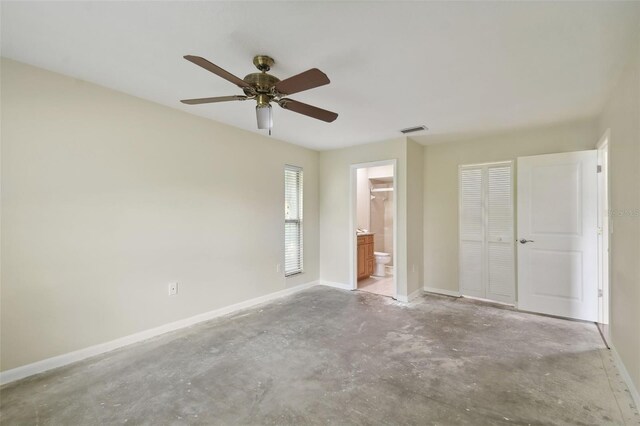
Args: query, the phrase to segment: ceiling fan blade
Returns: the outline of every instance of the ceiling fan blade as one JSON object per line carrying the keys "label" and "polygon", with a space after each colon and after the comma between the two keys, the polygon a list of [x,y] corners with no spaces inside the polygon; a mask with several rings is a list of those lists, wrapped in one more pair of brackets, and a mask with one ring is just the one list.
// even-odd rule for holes
{"label": "ceiling fan blade", "polygon": [[278,102],[282,108],[296,112],[313,118],[327,122],[332,122],[338,117],[337,113],[326,110],[310,105],[290,99],[284,98]]}
{"label": "ceiling fan blade", "polygon": [[219,76],[242,88],[251,88],[251,85],[246,82],[238,77],[221,68],[205,59],[201,57],[191,55],[187,55],[183,57],[189,61]]}
{"label": "ceiling fan blade", "polygon": [[316,68],[311,69],[281,81],[275,85],[275,89],[282,94],[288,95],[300,92],[331,83],[326,74]]}
{"label": "ceiling fan blade", "polygon": [[232,96],[227,96],[215,97],[203,98],[191,99],[181,100],[182,103],[192,105],[198,104],[213,103],[230,101],[234,101],[238,100],[239,101],[246,100],[248,96],[238,95],[234,95]]}

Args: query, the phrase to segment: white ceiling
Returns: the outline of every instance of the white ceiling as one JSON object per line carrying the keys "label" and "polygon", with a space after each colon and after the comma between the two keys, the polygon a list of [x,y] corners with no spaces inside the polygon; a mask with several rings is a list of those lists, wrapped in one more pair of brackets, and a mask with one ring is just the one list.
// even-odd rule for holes
{"label": "white ceiling", "polygon": [[271,72],[281,79],[316,66],[330,77],[332,84],[292,96],[298,100],[338,112],[341,116],[331,125],[275,107],[273,137],[320,150],[382,140],[399,136],[399,129],[425,123],[433,135],[489,131],[555,122],[593,115],[599,111],[614,80],[624,64],[638,32],[640,2],[538,2],[442,2],[374,2],[173,2],[2,2],[2,56],[79,78],[191,113],[257,132],[252,101],[187,107],[178,99],[240,94],[237,87],[181,58],[186,54],[200,55],[241,77],[255,70],[251,62],[255,54],[270,54],[277,62]]}

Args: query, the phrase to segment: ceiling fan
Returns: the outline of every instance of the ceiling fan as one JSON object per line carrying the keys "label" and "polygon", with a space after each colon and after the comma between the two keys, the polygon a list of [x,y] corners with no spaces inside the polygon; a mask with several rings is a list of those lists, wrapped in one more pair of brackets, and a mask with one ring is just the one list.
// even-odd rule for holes
{"label": "ceiling fan", "polygon": [[244,95],[237,95],[203,98],[181,100],[181,102],[190,105],[231,101],[242,101],[252,99],[257,101],[256,112],[258,129],[269,129],[269,135],[273,126],[271,102],[276,102],[281,108],[327,122],[332,122],[338,117],[337,113],[329,111],[288,98],[286,96],[325,85],[330,83],[329,78],[323,72],[316,68],[311,69],[283,80],[267,73],[275,62],[271,57],[263,55],[254,56],[253,63],[260,72],[252,73],[241,79],[203,58],[198,56],[186,55],[185,59],[233,83],[244,91]]}

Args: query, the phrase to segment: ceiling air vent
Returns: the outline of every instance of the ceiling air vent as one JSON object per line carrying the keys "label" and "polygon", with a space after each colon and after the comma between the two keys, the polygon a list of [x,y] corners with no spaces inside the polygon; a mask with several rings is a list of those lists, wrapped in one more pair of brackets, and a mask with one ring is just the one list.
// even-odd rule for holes
{"label": "ceiling air vent", "polygon": [[424,125],[419,125],[421,126],[417,126],[406,128],[401,130],[402,133],[405,134],[422,131],[425,131],[429,129]]}

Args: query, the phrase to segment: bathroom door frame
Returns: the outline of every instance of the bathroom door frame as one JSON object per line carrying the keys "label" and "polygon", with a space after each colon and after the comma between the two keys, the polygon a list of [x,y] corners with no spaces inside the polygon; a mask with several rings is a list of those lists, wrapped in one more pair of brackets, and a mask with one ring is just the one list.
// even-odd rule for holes
{"label": "bathroom door frame", "polygon": [[391,159],[362,163],[350,164],[350,223],[349,229],[350,235],[350,255],[351,289],[356,291],[358,282],[357,277],[357,237],[356,233],[357,223],[357,170],[363,168],[367,168],[392,165],[393,171],[393,190],[394,194],[393,199],[393,265],[394,299],[398,299],[398,280],[397,266],[398,262],[397,257],[398,220],[397,183],[397,159]]}

